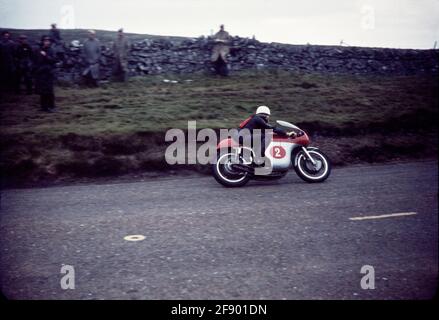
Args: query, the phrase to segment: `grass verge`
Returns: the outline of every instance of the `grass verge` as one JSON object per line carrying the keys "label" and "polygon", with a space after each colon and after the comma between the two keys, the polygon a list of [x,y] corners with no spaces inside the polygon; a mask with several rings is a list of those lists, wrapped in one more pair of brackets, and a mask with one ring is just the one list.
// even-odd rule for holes
{"label": "grass verge", "polygon": [[[236,73],[227,78],[199,74],[182,76],[166,75],[131,79],[126,83],[107,83],[96,89],[62,86],[56,88],[56,99],[59,111],[53,115],[39,112],[37,96],[3,95],[0,107],[1,130],[0,141],[0,168],[3,186],[26,186],[66,179],[94,178],[130,174],[147,171],[169,172],[178,168],[168,166],[164,160],[164,135],[168,128],[187,128],[187,120],[197,120],[197,128],[234,128],[260,104],[271,106],[273,120],[280,119],[295,123],[310,133],[314,145],[321,147],[330,157],[335,165],[437,157],[438,82],[436,76],[421,75],[405,76],[384,76],[333,74],[307,74],[278,71]],[[206,172],[202,165],[183,168]],[[166,78],[178,83],[165,82]]]}

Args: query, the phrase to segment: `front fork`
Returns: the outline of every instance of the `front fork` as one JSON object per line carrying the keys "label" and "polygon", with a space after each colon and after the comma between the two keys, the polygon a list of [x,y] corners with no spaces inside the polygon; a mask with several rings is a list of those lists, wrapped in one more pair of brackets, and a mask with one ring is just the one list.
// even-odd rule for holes
{"label": "front fork", "polygon": [[[315,166],[316,166],[317,162],[315,160],[308,151],[308,149],[307,148],[302,146],[301,148],[307,159]],[[294,161],[294,165],[297,166],[298,157],[300,153],[300,152],[301,151],[297,152]],[[318,150],[318,148],[313,147],[309,147],[309,150]]]}
{"label": "front fork", "polygon": [[315,166],[316,164],[316,162],[312,157],[308,151],[307,148],[303,147],[302,146],[302,150],[305,154],[308,160],[310,160],[313,165]]}

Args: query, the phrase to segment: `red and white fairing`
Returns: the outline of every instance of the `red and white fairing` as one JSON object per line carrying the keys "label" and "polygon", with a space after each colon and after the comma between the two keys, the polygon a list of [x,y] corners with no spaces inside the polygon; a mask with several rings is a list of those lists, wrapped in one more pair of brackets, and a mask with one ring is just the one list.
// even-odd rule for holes
{"label": "red and white fairing", "polygon": [[297,138],[281,137],[273,134],[272,140],[266,149],[265,155],[271,162],[273,170],[284,170],[288,169],[291,165],[292,161],[291,157],[294,149],[301,146],[305,147],[309,145],[310,141],[308,136],[305,134]]}
{"label": "red and white fairing", "polygon": [[[307,147],[310,142],[309,138],[306,133],[298,138],[281,137],[275,134],[273,136],[271,141],[265,151],[265,155],[271,162],[273,170],[277,170],[288,169],[291,164],[291,159],[292,151],[296,148],[302,146]],[[228,148],[238,148],[239,144],[231,138],[228,138],[223,140],[217,145],[217,149]]]}
{"label": "red and white fairing", "polygon": [[[308,135],[302,130],[290,123],[282,121],[277,121],[277,123],[297,133],[296,138],[286,137],[281,137],[275,134],[269,139],[264,139],[268,145],[265,151],[265,156],[269,161],[264,162],[271,167],[270,173],[263,173],[262,176],[271,179],[276,179],[285,176],[289,168],[293,167],[297,174],[302,180],[312,183],[325,181],[329,177],[331,170],[331,164],[328,157],[322,152],[318,148],[309,146],[310,142]],[[217,159],[215,163],[212,167],[212,172],[215,179],[221,184],[227,187],[239,187],[245,185],[250,179],[257,178],[256,170],[253,171],[248,165],[253,163],[253,159],[246,158],[247,156],[241,153],[241,149],[246,147],[240,145],[232,137],[221,141],[217,146]],[[254,152],[250,149],[252,154],[254,159]]]}
{"label": "red and white fairing", "polygon": [[[294,138],[288,137],[284,137],[273,134],[271,141],[267,147],[265,151],[265,156],[271,161],[272,169],[275,170],[284,170],[288,169],[291,165],[292,161],[291,157],[295,148],[300,147],[306,147],[310,144],[310,140],[308,136],[305,132],[301,131],[302,135],[298,137]],[[217,146],[217,149],[228,148],[238,148],[239,144],[231,138],[222,140]],[[300,130],[299,128],[287,122],[283,121],[276,121],[283,126],[287,127],[291,129],[295,129]]]}

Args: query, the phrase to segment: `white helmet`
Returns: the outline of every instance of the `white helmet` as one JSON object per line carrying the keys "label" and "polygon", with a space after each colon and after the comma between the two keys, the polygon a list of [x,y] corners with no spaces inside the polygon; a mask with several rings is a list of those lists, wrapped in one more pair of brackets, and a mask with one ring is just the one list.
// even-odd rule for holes
{"label": "white helmet", "polygon": [[256,111],[256,114],[263,114],[270,115],[271,113],[270,114],[270,109],[266,106],[259,106]]}
{"label": "white helmet", "polygon": [[71,46],[76,47],[80,47],[81,45],[79,40],[74,40],[72,41],[71,42]]}

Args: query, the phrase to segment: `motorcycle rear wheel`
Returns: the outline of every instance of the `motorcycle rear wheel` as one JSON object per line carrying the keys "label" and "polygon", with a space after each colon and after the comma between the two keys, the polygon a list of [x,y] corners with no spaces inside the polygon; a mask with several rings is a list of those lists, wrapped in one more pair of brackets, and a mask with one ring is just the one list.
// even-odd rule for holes
{"label": "motorcycle rear wheel", "polygon": [[238,172],[231,167],[233,157],[236,156],[232,153],[221,154],[218,151],[217,159],[216,163],[212,165],[212,173],[217,182],[221,184],[226,187],[239,187],[243,186],[248,183],[250,179],[250,175],[246,172]]}

